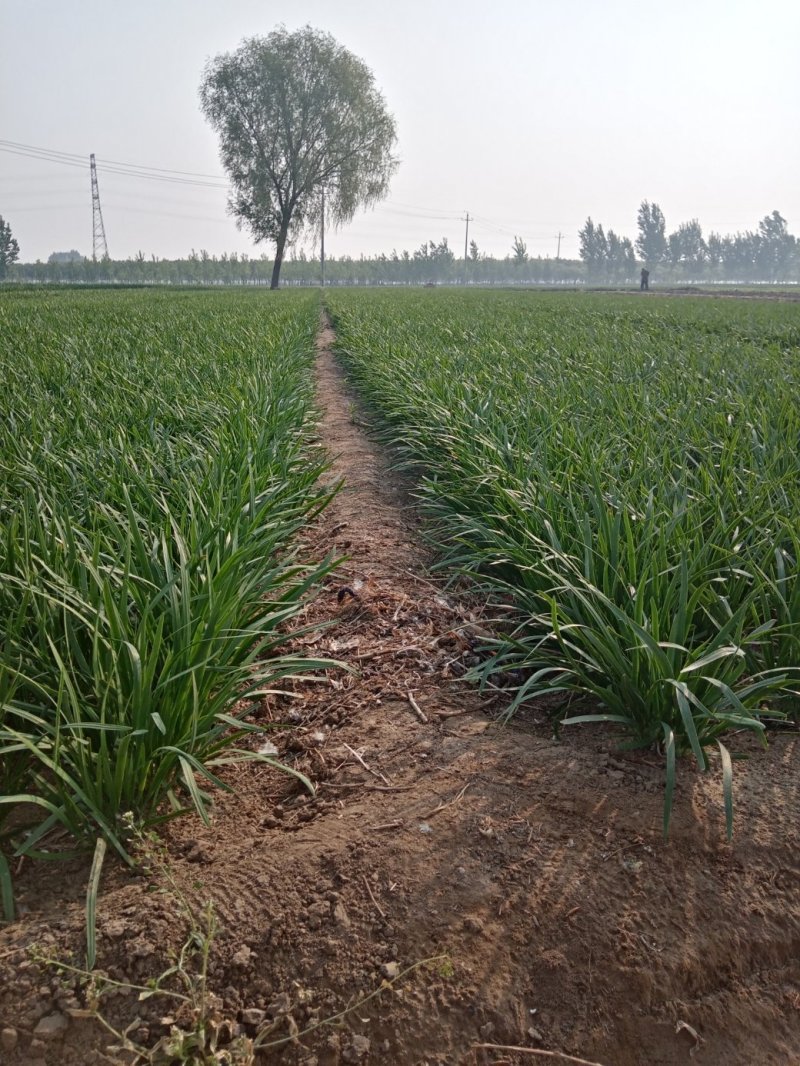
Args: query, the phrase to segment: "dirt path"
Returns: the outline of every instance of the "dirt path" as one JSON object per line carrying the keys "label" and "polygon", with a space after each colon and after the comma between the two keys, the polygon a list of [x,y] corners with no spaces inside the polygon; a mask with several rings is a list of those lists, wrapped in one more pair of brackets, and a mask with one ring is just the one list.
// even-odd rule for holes
{"label": "dirt path", "polygon": [[[190,820],[174,823],[167,838],[172,875],[189,900],[214,900],[220,926],[209,974],[219,1012],[252,1037],[260,1020],[275,1020],[274,1041],[352,1007],[338,1027],[323,1026],[271,1053],[265,1061],[321,1066],[343,1063],[480,1066],[548,1061],[500,1045],[564,1052],[610,1066],[681,1066],[690,1061],[698,1066],[800,1062],[800,817],[794,736],[776,737],[771,752],[737,768],[737,836],[733,848],[724,842],[719,782],[682,766],[671,841],[665,846],[660,833],[662,770],[653,756],[617,755],[607,733],[568,731],[559,743],[533,713],[522,727],[500,728],[487,705],[462,681],[481,612],[430,582],[412,505],[381,451],[360,428],[364,417],[330,351],[328,328],[320,333],[317,372],[321,439],[333,458],[330,477],[346,483],[307,540],[309,552],[346,554],[349,558],[309,608],[307,621],[330,624],[295,641],[298,650],[340,658],[352,672],[330,671],[321,682],[296,681],[288,693],[264,700],[263,721],[292,722],[291,730],[269,735],[317,785],[314,800],[272,771],[241,767],[232,776],[238,795],[222,797],[210,830]],[[101,1057],[89,1024],[72,1020],[66,1035],[30,1049],[31,1033],[43,1014],[69,1008],[71,995],[31,967],[21,971],[15,949],[36,941],[58,951],[80,947],[84,866],[45,882],[35,869],[20,877],[26,917],[0,936],[0,1024],[19,1032],[18,1050],[0,1059],[16,1066],[37,1061],[67,1065],[125,1060]],[[173,895],[153,895],[146,881],[112,869],[104,879],[99,921],[99,963],[113,978],[141,981],[157,974],[184,931]],[[140,1014],[138,1036],[151,1041],[164,1030],[165,1004],[120,997],[109,1009],[120,1020]],[[359,1003],[388,980],[432,957],[375,998]]]}
{"label": "dirt path", "polygon": [[344,571],[369,573],[382,582],[390,582],[401,594],[409,576],[420,575],[420,547],[411,530],[414,518],[409,509],[409,500],[397,478],[391,474],[386,456],[368,439],[360,425],[362,413],[331,351],[335,336],[326,319],[317,338],[316,386],[320,411],[320,438],[331,458],[330,482],[343,481],[344,486],[326,513],[322,530],[323,542],[331,541],[345,549],[351,561]]}

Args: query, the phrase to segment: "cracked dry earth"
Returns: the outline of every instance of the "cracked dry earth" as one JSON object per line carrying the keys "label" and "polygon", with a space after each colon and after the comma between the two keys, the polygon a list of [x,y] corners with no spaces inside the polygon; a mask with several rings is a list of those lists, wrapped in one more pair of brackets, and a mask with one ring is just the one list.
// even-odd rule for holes
{"label": "cracked dry earth", "polygon": [[[462,680],[482,624],[480,605],[430,581],[412,498],[360,425],[365,418],[331,352],[332,332],[325,322],[318,338],[317,378],[321,440],[333,458],[329,477],[345,485],[306,539],[307,552],[348,557],[308,607],[307,622],[327,621],[328,627],[296,638],[297,649],[342,660],[351,669],[293,683],[290,693],[266,698],[258,713],[263,722],[289,724],[270,738],[317,786],[313,800],[293,781],[266,768],[240,767],[227,774],[237,794],[220,796],[211,828],[189,819],[170,824],[165,837],[172,879],[196,908],[213,899],[219,926],[209,970],[214,1010],[249,1037],[268,1024],[272,1046],[257,1061],[323,1066],[345,1063],[477,1066],[586,1060],[606,1066],[707,1066],[800,1063],[800,810],[796,735],[785,734],[736,770],[736,837],[725,842],[719,781],[681,765],[670,841],[661,839],[662,769],[653,754],[618,754],[613,736],[599,729],[565,730],[559,742],[537,708],[509,727],[494,720],[503,703],[482,698]],[[110,1051],[98,1024],[78,1015],[75,993],[30,959],[28,948],[63,958],[81,955],[86,862],[65,869],[26,865],[18,878],[23,917],[0,932],[0,1062],[8,1065],[131,1062],[132,1056]],[[98,917],[98,966],[116,980],[141,983],[161,972],[187,932],[177,898],[109,862],[104,870]],[[123,989],[106,1003],[108,1018],[151,1046],[162,1035],[171,1007],[158,997],[141,1003]],[[336,1024],[315,1024],[348,1010]]]}

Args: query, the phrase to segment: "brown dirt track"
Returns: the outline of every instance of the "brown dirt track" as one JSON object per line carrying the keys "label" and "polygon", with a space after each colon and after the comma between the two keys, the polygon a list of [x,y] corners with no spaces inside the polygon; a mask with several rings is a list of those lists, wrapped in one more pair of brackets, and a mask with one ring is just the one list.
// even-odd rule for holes
{"label": "brown dirt track", "polygon": [[[796,734],[776,735],[769,751],[735,767],[736,837],[725,843],[720,781],[681,765],[670,841],[661,839],[663,769],[653,755],[619,755],[607,731],[566,729],[559,742],[534,712],[510,728],[496,724],[499,699],[484,700],[460,680],[481,620],[479,607],[430,583],[411,502],[381,453],[353,420],[362,417],[330,352],[331,331],[321,331],[318,382],[322,440],[334,458],[330,476],[346,483],[308,539],[309,553],[337,551],[350,557],[309,608],[309,621],[329,620],[331,627],[299,639],[310,651],[344,660],[354,673],[330,672],[323,682],[295,682],[293,695],[264,700],[263,719],[293,723],[276,737],[279,748],[316,781],[315,800],[270,770],[241,767],[229,775],[238,793],[220,798],[211,829],[189,819],[171,825],[166,838],[173,879],[197,906],[212,898],[220,923],[209,975],[219,1012],[253,1034],[240,1012],[255,1009],[277,1022],[272,1040],[315,1025],[380,988],[383,977],[435,956],[332,1026],[324,1025],[258,1060],[290,1064],[505,1064],[570,1061],[558,1052],[611,1066],[707,1066],[800,1063],[800,814]],[[69,1015],[75,996],[27,956],[31,945],[61,958],[81,954],[86,863],[65,868],[26,864],[17,877],[23,917],[0,931],[0,1028],[15,1032],[0,1049],[3,1064],[131,1062],[107,1052],[99,1025]],[[108,862],[100,898],[98,965],[118,980],[141,982],[159,973],[186,930],[174,898]],[[155,1042],[170,1005],[121,993],[107,1004],[108,1017],[126,1024],[139,1014],[138,1037]],[[47,1040],[33,1034],[41,1018],[56,1011],[70,1019],[66,1031]]]}

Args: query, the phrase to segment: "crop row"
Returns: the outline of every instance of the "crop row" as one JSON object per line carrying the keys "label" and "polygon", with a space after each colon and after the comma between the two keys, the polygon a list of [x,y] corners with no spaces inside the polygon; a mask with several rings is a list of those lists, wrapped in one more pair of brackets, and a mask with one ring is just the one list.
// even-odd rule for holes
{"label": "crop row", "polygon": [[511,714],[524,701],[553,692],[589,697],[588,713],[566,721],[613,721],[624,729],[630,746],[658,746],[666,757],[665,832],[669,825],[677,754],[689,750],[703,769],[714,751],[722,769],[728,831],[732,828],[732,762],[722,734],[744,728],[765,741],[767,723],[790,707],[800,659],[800,406],[800,330],[791,309],[536,294],[335,294],[330,297],[342,360],[413,471],[445,565],[471,578],[493,603],[514,606],[513,620],[487,647],[476,676],[483,684],[516,678]]}
{"label": "crop row", "polygon": [[254,757],[240,742],[248,727],[240,720],[258,693],[283,675],[316,665],[280,654],[281,629],[297,612],[309,587],[326,569],[298,561],[293,535],[326,500],[317,483],[323,460],[310,441],[315,297],[292,295],[273,302],[230,294],[73,293],[6,295],[0,305],[0,631],[0,877],[7,911],[11,908],[9,867],[1,851],[48,856],[98,837],[126,856],[125,814],[144,824],[191,807],[206,815],[206,793],[197,781],[220,784],[215,768],[229,759]]}

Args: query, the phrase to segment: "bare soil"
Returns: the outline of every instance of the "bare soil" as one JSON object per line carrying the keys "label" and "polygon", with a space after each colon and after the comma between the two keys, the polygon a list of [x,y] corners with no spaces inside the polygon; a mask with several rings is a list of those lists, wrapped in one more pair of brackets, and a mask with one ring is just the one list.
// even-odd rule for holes
{"label": "bare soil", "polygon": [[[610,1066],[765,1066],[800,1062],[800,807],[796,734],[776,735],[769,750],[735,766],[736,834],[732,845],[725,842],[720,781],[682,764],[669,843],[661,834],[663,770],[655,755],[618,754],[613,736],[599,729],[565,730],[557,741],[542,709],[507,727],[497,722],[503,696],[484,699],[461,680],[482,624],[480,606],[431,582],[412,501],[384,455],[360,427],[364,417],[330,351],[332,332],[321,329],[317,372],[321,436],[344,487],[308,537],[309,553],[338,552],[349,557],[308,608],[308,622],[328,621],[328,628],[296,638],[297,647],[344,661],[352,672],[330,670],[320,681],[293,681],[289,695],[265,698],[259,717],[289,726],[268,736],[316,783],[316,798],[270,768],[240,767],[228,774],[237,794],[220,796],[211,828],[189,818],[171,824],[165,835],[171,877],[195,908],[213,899],[219,925],[209,968],[214,1010],[252,1037],[262,1016],[278,1041],[352,1007],[336,1025],[323,1025],[268,1052],[259,1060],[290,1064],[508,1064],[581,1059]],[[23,916],[0,932],[0,1060],[7,1065],[130,1062],[132,1057],[104,1051],[109,1041],[97,1022],[79,1017],[80,995],[29,957],[29,948],[64,959],[81,957],[87,862],[65,867],[26,862],[17,879]],[[175,891],[153,892],[154,880],[107,863],[98,911],[98,966],[117,980],[141,984],[165,968],[187,931]],[[110,1019],[151,1044],[165,1031],[174,1009],[158,997],[142,1002],[124,989],[104,1007]],[[55,1012],[67,1027],[47,1037],[34,1030]]]}

